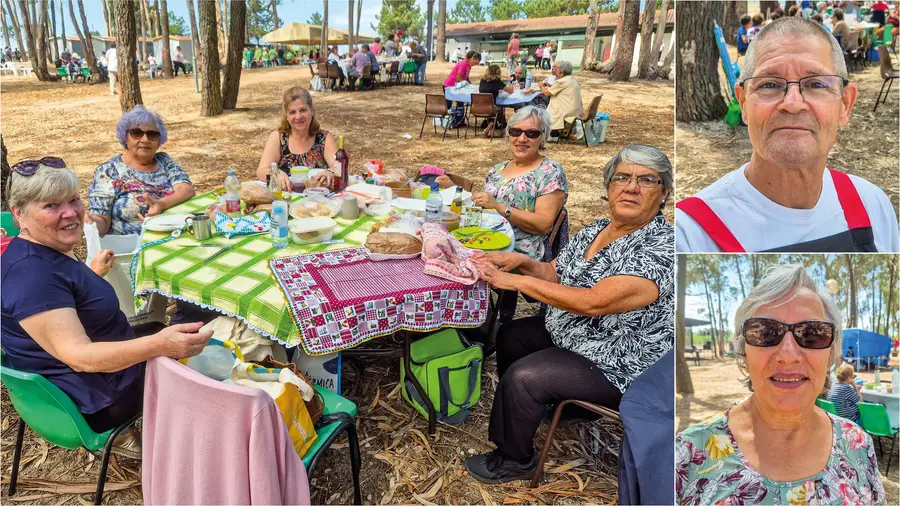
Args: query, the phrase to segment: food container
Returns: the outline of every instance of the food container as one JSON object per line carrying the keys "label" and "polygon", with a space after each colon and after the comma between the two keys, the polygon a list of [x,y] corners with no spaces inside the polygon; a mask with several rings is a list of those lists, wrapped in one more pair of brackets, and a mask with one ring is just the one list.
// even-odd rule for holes
{"label": "food container", "polygon": [[290,179],[293,193],[303,193],[306,189],[306,183],[309,178],[309,167],[296,166],[291,168]]}
{"label": "food container", "polygon": [[294,218],[299,219],[317,217],[332,217],[336,215],[340,212],[340,206],[336,203],[326,198],[319,196],[313,196],[304,198],[294,203],[290,207],[290,215]]}
{"label": "food container", "polygon": [[289,222],[289,233],[291,241],[295,244],[300,245],[319,243],[331,240],[337,223],[331,217],[312,217],[293,220]]}
{"label": "food container", "polygon": [[385,185],[393,191],[394,197],[411,198],[412,196],[412,189],[410,185],[405,182],[389,182]]}
{"label": "food container", "polygon": [[331,193],[330,189],[325,187],[313,187],[311,188],[307,188],[302,194],[308,197],[316,196],[325,197]]}
{"label": "food container", "polygon": [[461,219],[460,215],[449,211],[443,211],[442,223],[443,227],[449,232],[451,232],[459,228]]}

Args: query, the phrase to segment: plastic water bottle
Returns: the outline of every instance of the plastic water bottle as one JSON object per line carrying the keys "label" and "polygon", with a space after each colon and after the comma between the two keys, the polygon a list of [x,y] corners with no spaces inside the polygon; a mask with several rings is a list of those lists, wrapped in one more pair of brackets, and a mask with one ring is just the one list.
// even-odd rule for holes
{"label": "plastic water bottle", "polygon": [[900,393],[900,371],[896,366],[892,372],[892,383],[891,385],[892,393],[896,394]]}
{"label": "plastic water bottle", "polygon": [[225,203],[226,213],[230,215],[234,214],[238,214],[241,212],[240,201],[240,194],[241,184],[236,175],[234,170],[228,170],[227,175],[224,181],[224,186],[226,190],[225,199]]}
{"label": "plastic water bottle", "polygon": [[425,221],[439,224],[442,222],[443,212],[443,199],[440,192],[439,184],[435,182],[431,186],[431,190],[425,202]]}
{"label": "plastic water bottle", "polygon": [[528,71],[526,75],[525,89],[530,89],[532,85],[533,81],[533,76],[532,71]]}
{"label": "plastic water bottle", "polygon": [[287,207],[287,203],[282,200],[275,200],[272,205],[272,209],[270,230],[273,247],[278,249],[286,247],[289,239]]}

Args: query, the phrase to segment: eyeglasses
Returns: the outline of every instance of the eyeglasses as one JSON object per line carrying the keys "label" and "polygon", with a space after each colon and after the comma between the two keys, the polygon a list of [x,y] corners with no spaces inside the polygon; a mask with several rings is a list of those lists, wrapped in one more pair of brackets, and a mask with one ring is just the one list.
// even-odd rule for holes
{"label": "eyeglasses", "polygon": [[770,318],[748,318],[743,322],[742,331],[746,344],[758,347],[775,347],[781,343],[786,333],[790,331],[800,347],[808,349],[825,349],[830,347],[834,339],[835,325],[829,322],[814,320],[788,324]]}
{"label": "eyeglasses", "polygon": [[836,75],[818,75],[805,77],[796,81],[791,81],[778,77],[752,77],[744,80],[740,84],[747,92],[748,97],[752,96],[761,101],[770,103],[782,101],[790,84],[798,84],[800,93],[806,101],[826,102],[837,100],[842,97],[844,87],[850,82],[846,79]]}
{"label": "eyeglasses", "polygon": [[525,130],[518,128],[509,128],[508,133],[511,138],[515,138],[519,137],[524,133],[528,139],[536,139],[542,136],[544,132],[535,129]]}
{"label": "eyeglasses", "polygon": [[56,169],[62,169],[66,168],[66,163],[62,158],[56,157],[45,157],[38,159],[30,159],[21,161],[12,166],[10,169],[23,176],[29,177],[35,174],[38,169],[41,165]]}
{"label": "eyeglasses", "polygon": [[146,131],[138,128],[130,129],[129,128],[128,133],[131,138],[135,140],[140,140],[146,135],[148,139],[152,142],[158,141],[160,137],[160,132],[150,130]]}
{"label": "eyeglasses", "polygon": [[617,187],[624,187],[629,185],[631,181],[636,180],[638,185],[642,188],[648,189],[653,188],[658,185],[662,184],[662,180],[654,176],[650,175],[633,176],[628,174],[617,173],[612,176],[610,181],[611,185]]}

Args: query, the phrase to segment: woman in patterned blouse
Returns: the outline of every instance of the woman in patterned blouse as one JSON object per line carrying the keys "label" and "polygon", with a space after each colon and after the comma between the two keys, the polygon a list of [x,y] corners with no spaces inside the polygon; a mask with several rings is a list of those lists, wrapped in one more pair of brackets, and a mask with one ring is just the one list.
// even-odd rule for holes
{"label": "woman in patterned blouse", "polygon": [[291,168],[295,166],[303,166],[313,169],[325,169],[312,178],[312,186],[331,186],[335,175],[331,170],[337,150],[337,143],[334,137],[326,131],[322,130],[317,120],[309,92],[300,86],[288,88],[283,95],[281,122],[279,128],[269,134],[256,173],[259,180],[266,180],[272,163],[276,163],[280,170],[279,179],[282,190],[291,190],[291,184],[289,178]]}
{"label": "woman in patterned blouse", "polygon": [[88,190],[89,202],[89,216],[86,221],[95,223],[100,234],[140,234],[143,219],[158,214],[193,197],[195,193],[191,182],[185,170],[165,152],[159,152],[159,148],[167,141],[167,130],[160,116],[139,105],[124,114],[117,125],[116,135],[125,151],[111,158],[96,168],[93,180]]}
{"label": "woman in patterned blouse", "polygon": [[611,217],[597,221],[580,231],[552,262],[542,262],[520,253],[486,253],[474,257],[484,279],[495,288],[519,291],[551,307],[545,317],[538,316],[509,321],[500,327],[497,338],[497,361],[500,380],[494,399],[488,436],[498,449],[466,460],[467,469],[479,481],[494,483],[530,478],[536,466],[538,457],[532,446],[533,437],[548,407],[570,398],[617,409],[623,393],[635,379],[674,346],[674,231],[660,211],[672,192],[673,174],[668,157],[656,148],[631,144],[612,158],[604,167],[604,179]]}
{"label": "woman in patterned blouse", "polygon": [[676,438],[676,494],[681,504],[885,504],[885,497],[871,438],[856,424],[826,412],[815,405],[817,394],[830,387],[829,367],[841,359],[841,313],[833,298],[819,290],[815,282],[800,264],[775,267],[752,291],[736,310],[734,347],[738,365],[752,395],[711,422],[690,426]]}

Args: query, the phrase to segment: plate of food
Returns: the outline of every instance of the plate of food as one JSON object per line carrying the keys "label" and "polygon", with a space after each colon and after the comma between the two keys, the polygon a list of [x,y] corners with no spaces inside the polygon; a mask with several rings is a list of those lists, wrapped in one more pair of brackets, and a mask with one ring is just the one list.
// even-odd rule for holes
{"label": "plate of food", "polygon": [[330,217],[336,216],[341,209],[336,204],[325,198],[319,197],[307,197],[294,203],[290,207],[290,215],[295,218]]}
{"label": "plate of food", "polygon": [[169,232],[180,229],[184,226],[185,222],[192,215],[186,214],[173,214],[169,215],[163,215],[155,216],[145,219],[143,223],[143,227],[148,230],[155,232]]}
{"label": "plate of food", "polygon": [[505,233],[495,231],[489,228],[477,227],[464,227],[452,231],[451,234],[459,240],[463,246],[473,249],[488,251],[501,250],[507,248],[511,243],[511,239]]}

